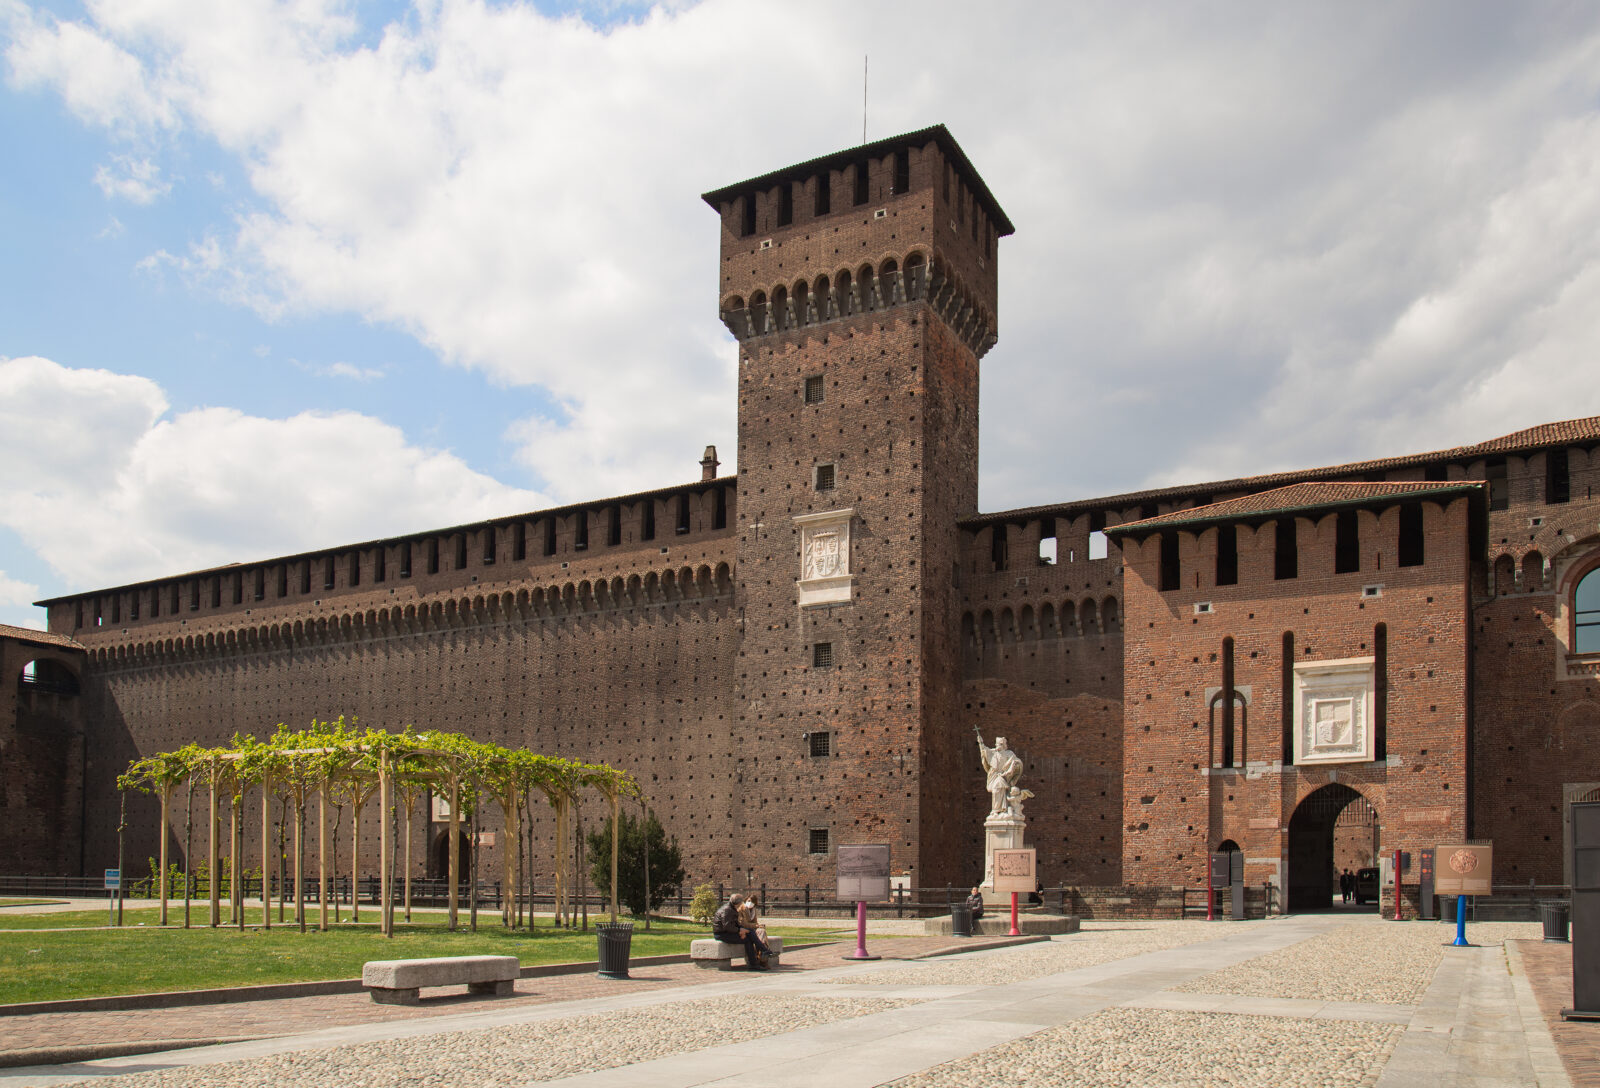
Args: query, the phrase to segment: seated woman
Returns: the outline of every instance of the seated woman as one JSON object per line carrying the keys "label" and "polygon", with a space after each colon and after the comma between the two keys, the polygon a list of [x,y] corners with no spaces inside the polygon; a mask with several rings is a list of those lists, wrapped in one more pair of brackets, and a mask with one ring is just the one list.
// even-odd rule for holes
{"label": "seated woman", "polygon": [[747,968],[755,970],[767,970],[768,948],[754,930],[740,925],[740,910],[745,896],[735,892],[713,915],[712,924],[713,935],[720,941],[744,945]]}
{"label": "seated woman", "polygon": [[982,918],[984,910],[984,901],[979,887],[974,886],[965,902],[971,913],[971,918],[976,921]]}
{"label": "seated woman", "polygon": [[739,909],[739,923],[741,927],[753,930],[761,943],[765,946],[767,933],[758,916],[759,901],[757,895],[751,894],[745,897],[743,903]]}

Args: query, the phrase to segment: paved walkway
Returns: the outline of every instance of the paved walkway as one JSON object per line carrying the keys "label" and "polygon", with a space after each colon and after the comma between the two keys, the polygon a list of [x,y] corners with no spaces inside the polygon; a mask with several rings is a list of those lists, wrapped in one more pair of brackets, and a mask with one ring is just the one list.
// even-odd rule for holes
{"label": "paved walkway", "polygon": [[[1510,1085],[1555,1088],[1594,1082],[1580,1052],[1600,1034],[1600,1025],[1548,1026],[1548,1005],[1559,998],[1563,947],[1497,937],[1534,936],[1538,926],[1488,928],[1479,948],[1443,948],[1447,927],[1304,915],[1262,923],[1100,923],[1051,942],[929,961],[842,964],[840,945],[792,954],[781,971],[758,976],[675,966],[642,970],[632,983],[607,983],[588,976],[525,980],[514,1000],[433,1000],[418,1010],[375,1013],[362,995],[262,1003],[282,1034],[256,1041],[44,1069],[0,1070],[0,1088],[136,1073],[128,1084],[199,1085],[374,1083],[600,1086],[801,1085],[853,1086],[1040,1085],[1362,1084],[1391,1088]],[[240,1024],[241,1005],[214,1010],[157,1010],[119,1023],[139,1033],[215,1012],[217,1031]],[[40,1032],[93,1030],[87,1018],[144,1014],[58,1014],[33,1027]],[[878,954],[914,955],[927,937],[871,940]],[[1282,971],[1280,963],[1302,963],[1303,975]]]}

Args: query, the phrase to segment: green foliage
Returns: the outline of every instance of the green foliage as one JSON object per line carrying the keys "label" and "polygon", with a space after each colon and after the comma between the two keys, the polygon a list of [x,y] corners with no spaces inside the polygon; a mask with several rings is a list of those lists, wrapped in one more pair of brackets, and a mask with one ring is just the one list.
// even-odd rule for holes
{"label": "green foliage", "polygon": [[693,921],[701,925],[709,925],[720,904],[715,887],[710,883],[705,883],[695,888],[693,900],[690,905],[690,915]]}
{"label": "green foliage", "polygon": [[[620,814],[620,844],[618,865],[619,901],[636,918],[646,914],[645,890],[646,844],[648,840],[649,884],[649,911],[655,911],[676,892],[686,878],[677,841],[668,839],[662,826],[652,812],[644,823],[624,812]],[[599,830],[587,835],[591,879],[598,890],[609,899],[611,871],[611,823],[606,820]]]}

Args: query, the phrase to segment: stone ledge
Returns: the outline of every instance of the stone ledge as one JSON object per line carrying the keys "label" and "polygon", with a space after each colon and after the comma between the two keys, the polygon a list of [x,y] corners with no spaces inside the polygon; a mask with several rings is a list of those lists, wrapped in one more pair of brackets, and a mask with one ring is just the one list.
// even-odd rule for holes
{"label": "stone ledge", "polygon": [[[1080,929],[1080,919],[1075,916],[1018,913],[1018,928],[1023,935],[1044,935],[1077,933]],[[972,936],[977,937],[1010,936],[1010,921],[1009,912],[992,914],[986,913],[985,917],[972,921]],[[952,918],[946,916],[924,920],[925,932],[931,934],[952,935]]]}

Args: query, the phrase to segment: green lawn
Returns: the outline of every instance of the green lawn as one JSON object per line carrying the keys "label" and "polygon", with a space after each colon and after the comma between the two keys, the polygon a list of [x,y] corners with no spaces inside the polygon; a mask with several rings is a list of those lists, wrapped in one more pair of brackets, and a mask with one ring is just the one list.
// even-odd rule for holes
{"label": "green lawn", "polygon": [[[149,920],[145,927],[105,928],[105,911],[31,916],[26,921],[48,923],[26,932],[0,932],[0,994],[6,1003],[94,996],[359,977],[365,960],[472,954],[516,955],[526,965],[597,960],[597,935],[543,927],[533,930],[503,931],[496,915],[480,919],[479,932],[449,932],[436,921],[398,927],[392,940],[378,934],[373,924],[344,924],[326,933],[275,925],[272,929],[155,928],[155,911],[125,911],[125,921]],[[636,924],[630,953],[636,957],[686,953],[691,939],[708,935],[705,926],[657,920],[649,933]],[[774,930],[789,940],[830,936],[827,930]],[[102,928],[51,932],[57,926],[75,924]],[[6,916],[4,925],[14,927],[25,918]]]}

